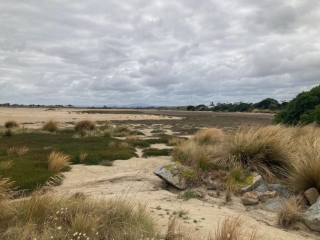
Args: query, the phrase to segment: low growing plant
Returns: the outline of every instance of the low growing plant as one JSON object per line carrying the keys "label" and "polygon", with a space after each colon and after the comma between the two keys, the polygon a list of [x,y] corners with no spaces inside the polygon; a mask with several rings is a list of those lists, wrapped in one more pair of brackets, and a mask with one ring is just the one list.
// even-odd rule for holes
{"label": "low growing plant", "polygon": [[50,120],[44,124],[42,128],[45,131],[54,132],[58,132],[59,130],[57,122],[53,121],[54,120]]}
{"label": "low growing plant", "polygon": [[15,128],[20,126],[18,122],[14,120],[10,120],[6,122],[5,123],[4,127],[9,129],[10,128]]}

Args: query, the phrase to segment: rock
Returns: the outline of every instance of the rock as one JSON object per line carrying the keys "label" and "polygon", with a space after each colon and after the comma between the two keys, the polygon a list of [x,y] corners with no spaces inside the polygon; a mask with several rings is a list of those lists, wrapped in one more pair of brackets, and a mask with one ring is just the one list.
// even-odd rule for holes
{"label": "rock", "polygon": [[226,189],[225,184],[215,180],[210,180],[210,182],[207,182],[207,190],[219,190],[224,191]]}
{"label": "rock", "polygon": [[254,182],[250,185],[241,189],[242,194],[243,193],[251,191],[255,189],[264,183],[263,178],[262,179],[261,175],[256,175],[255,177],[254,175],[253,181]]}
{"label": "rock", "polygon": [[290,196],[290,195],[287,191],[282,185],[278,184],[265,184],[261,185],[257,188],[254,191],[263,193],[269,191],[276,191],[280,197],[289,198]]}
{"label": "rock", "polygon": [[320,198],[318,198],[317,202],[310,207],[303,215],[302,218],[303,222],[312,230],[316,231],[320,231]]}
{"label": "rock", "polygon": [[243,205],[253,205],[258,203],[259,201],[259,196],[257,192],[247,192],[245,193],[244,193],[241,199]]}
{"label": "rock", "polygon": [[297,203],[302,206],[306,206],[309,205],[309,201],[308,200],[303,193],[301,193],[297,195],[296,198]]}
{"label": "rock", "polygon": [[311,206],[312,205],[316,203],[319,196],[319,193],[317,189],[315,188],[311,188],[307,190],[304,193],[304,195],[307,199]]}
{"label": "rock", "polygon": [[166,164],[157,168],[154,172],[154,174],[162,179],[169,184],[181,190],[183,190],[187,188],[188,187],[188,183],[186,178],[182,177],[180,173],[182,166],[174,162],[170,162]]}
{"label": "rock", "polygon": [[268,199],[265,203],[261,205],[261,209],[265,211],[276,212],[280,210],[284,205],[284,203],[282,199],[278,198],[273,198],[275,199]]}
{"label": "rock", "polygon": [[267,191],[259,194],[259,200],[261,201],[265,201],[269,199],[274,198],[277,196],[277,192],[274,190],[272,191]]}

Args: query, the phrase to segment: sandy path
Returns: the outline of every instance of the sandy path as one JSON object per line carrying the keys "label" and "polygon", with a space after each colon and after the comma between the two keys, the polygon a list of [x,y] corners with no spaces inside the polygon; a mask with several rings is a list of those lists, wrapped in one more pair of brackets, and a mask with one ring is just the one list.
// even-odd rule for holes
{"label": "sandy path", "polygon": [[142,202],[146,202],[159,222],[164,231],[167,224],[169,215],[176,211],[184,210],[189,211],[187,215],[190,219],[185,221],[188,226],[197,228],[200,234],[203,234],[214,230],[220,220],[229,215],[246,214],[246,220],[245,225],[249,232],[256,228],[258,229],[258,233],[269,239],[289,239],[293,240],[306,239],[316,239],[310,233],[298,231],[293,231],[287,232],[275,227],[275,214],[256,210],[247,212],[244,206],[240,202],[238,198],[233,198],[233,203],[230,205],[223,204],[223,196],[216,198],[208,196],[206,201],[202,201],[195,199],[184,201],[177,199],[178,192],[171,189],[167,189],[163,181],[154,175],[153,172],[157,167],[169,161],[171,157],[152,157],[148,158],[133,158],[129,160],[121,160],[115,161],[113,166],[109,167],[97,166],[73,165],[71,171],[64,173],[66,177],[62,185],[54,188],[56,194],[63,196],[81,192],[89,196],[96,198],[125,197]]}
{"label": "sandy path", "polygon": [[143,114],[109,114],[107,109],[103,111],[107,114],[95,114],[81,113],[81,111],[88,111],[88,109],[72,109],[64,108],[52,110],[47,110],[47,108],[8,108],[0,107],[0,125],[2,125],[8,120],[15,120],[21,123],[28,123],[24,125],[29,128],[39,128],[46,121],[52,119],[59,122],[61,124],[68,122],[76,122],[82,120],[102,121],[123,120],[143,120],[176,119],[178,120],[182,118],[178,117],[172,117],[148,114],[149,113]]}

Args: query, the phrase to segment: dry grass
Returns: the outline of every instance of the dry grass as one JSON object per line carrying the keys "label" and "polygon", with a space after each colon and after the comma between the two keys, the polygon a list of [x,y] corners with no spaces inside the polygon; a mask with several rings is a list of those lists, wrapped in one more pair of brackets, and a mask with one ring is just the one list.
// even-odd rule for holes
{"label": "dry grass", "polygon": [[96,127],[95,123],[89,120],[82,120],[84,121],[77,122],[75,126],[75,130],[79,132],[84,131],[90,131],[95,129]]}
{"label": "dry grass", "polygon": [[32,239],[122,239],[126,240],[133,239],[147,239],[156,236],[156,225],[154,220],[150,215],[145,206],[141,204],[135,204],[129,201],[121,199],[113,200],[93,200],[85,197],[57,198],[48,193],[44,194],[44,190],[40,189],[32,194],[30,198],[21,199],[20,201],[10,203],[13,213],[0,216],[0,239],[4,240],[19,239],[23,240]]}
{"label": "dry grass", "polygon": [[172,137],[174,138],[170,138],[168,141],[168,144],[171,146],[175,146],[183,144],[183,142],[187,141],[187,139],[175,137]]}
{"label": "dry grass", "polygon": [[220,221],[216,230],[213,239],[212,237],[208,239],[217,240],[248,240],[261,239],[261,238],[257,236],[257,232],[255,228],[250,234],[247,234],[244,228],[243,229],[244,218],[240,216],[227,216],[221,223]]}
{"label": "dry grass", "polygon": [[55,172],[59,172],[60,171],[64,168],[69,166],[70,164],[69,159],[70,161],[70,157],[61,152],[53,151],[52,151],[49,156],[48,161],[48,169]]}
{"label": "dry grass", "polygon": [[12,166],[13,161],[11,160],[7,160],[3,161],[0,161],[0,170],[7,170],[11,168]]}
{"label": "dry grass", "polygon": [[13,199],[13,198],[16,193],[16,192],[13,187],[14,182],[13,182],[8,178],[2,178],[0,175],[0,203],[2,203],[4,201]]}
{"label": "dry grass", "polygon": [[79,161],[82,162],[85,160],[88,155],[88,153],[84,152],[83,152],[79,154]]}
{"label": "dry grass", "polygon": [[127,136],[126,139],[128,141],[134,141],[139,140],[139,136],[137,135],[129,135],[131,136]]}
{"label": "dry grass", "polygon": [[119,144],[119,148],[132,148],[134,147],[130,144],[126,142],[122,142]]}
{"label": "dry grass", "polygon": [[288,199],[284,199],[284,205],[277,213],[277,221],[279,225],[285,228],[288,228],[292,226],[298,221],[301,219],[302,212],[302,208],[297,201],[295,197],[291,197]]}
{"label": "dry grass", "polygon": [[15,128],[20,126],[20,125],[17,121],[13,120],[8,120],[10,121],[6,121],[4,126],[6,127],[4,128]]}
{"label": "dry grass", "polygon": [[296,142],[296,149],[292,163],[294,168],[289,172],[289,184],[292,190],[296,193],[301,192],[313,187],[320,191],[320,140],[319,138],[315,140],[310,140],[310,136],[306,135],[307,136],[303,138]]}
{"label": "dry grass", "polygon": [[221,146],[221,156],[216,160],[219,162],[225,164],[226,169],[232,167],[234,164],[239,163],[245,168],[249,168],[261,174],[265,178],[285,177],[290,166],[290,162],[292,157],[292,150],[293,148],[291,138],[291,131],[280,125],[275,126],[269,126],[261,128],[253,126],[249,127],[243,127],[239,129],[233,134],[229,134],[223,142]]}
{"label": "dry grass", "polygon": [[58,132],[59,130],[58,123],[52,120],[50,120],[44,124],[42,128],[45,131],[54,132]]}
{"label": "dry grass", "polygon": [[113,141],[109,143],[108,146],[110,148],[116,148],[117,147],[117,143],[114,141]]}
{"label": "dry grass", "polygon": [[204,129],[200,130],[197,132],[195,134],[192,138],[194,141],[201,145],[204,144],[214,144],[222,140],[225,135],[223,131],[217,128],[207,128],[209,129]]}
{"label": "dry grass", "polygon": [[7,153],[10,157],[10,155],[14,155],[23,156],[28,150],[28,148],[24,146],[20,147],[12,147],[7,150]]}

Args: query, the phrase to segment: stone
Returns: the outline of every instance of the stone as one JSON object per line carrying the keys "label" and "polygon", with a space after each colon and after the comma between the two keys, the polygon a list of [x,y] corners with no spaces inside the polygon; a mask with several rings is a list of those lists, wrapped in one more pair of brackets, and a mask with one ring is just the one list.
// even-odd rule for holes
{"label": "stone", "polygon": [[243,193],[251,191],[255,189],[264,183],[263,179],[261,175],[256,175],[255,177],[254,175],[253,182],[252,184],[245,187],[241,189],[242,194]]}
{"label": "stone", "polygon": [[274,198],[277,196],[277,192],[274,190],[272,191],[267,191],[259,194],[259,200],[264,202],[265,201],[269,199]]}
{"label": "stone", "polygon": [[261,209],[265,211],[276,212],[280,210],[284,205],[284,201],[282,199],[278,198],[273,198],[275,199],[269,199],[264,203],[261,205]]}
{"label": "stone", "polygon": [[302,206],[306,206],[309,205],[309,201],[308,200],[303,193],[299,193],[296,197],[296,200],[298,204]]}
{"label": "stone", "polygon": [[302,218],[303,222],[312,230],[316,231],[320,231],[320,198],[318,198],[316,203],[311,206],[303,215]]}
{"label": "stone", "polygon": [[280,197],[289,198],[290,196],[290,195],[287,191],[282,185],[278,184],[265,184],[261,185],[257,188],[254,191],[263,193],[269,191],[276,191]]}
{"label": "stone", "polygon": [[259,200],[259,196],[257,192],[247,192],[245,193],[244,193],[241,199],[243,205],[251,205],[258,204]]}
{"label": "stone", "polygon": [[182,177],[180,173],[182,166],[174,162],[170,162],[166,164],[157,168],[154,172],[154,174],[162,179],[167,183],[181,190],[183,190],[187,188],[188,186],[188,182],[186,178]]}
{"label": "stone", "polygon": [[307,190],[304,193],[304,195],[307,199],[311,206],[312,205],[316,203],[319,196],[319,193],[317,189],[315,188],[311,188]]}

